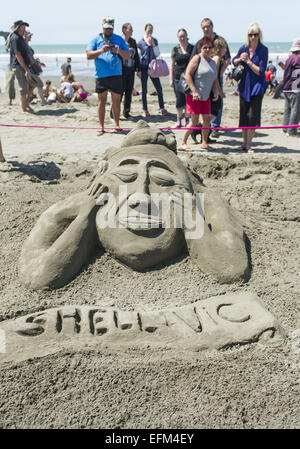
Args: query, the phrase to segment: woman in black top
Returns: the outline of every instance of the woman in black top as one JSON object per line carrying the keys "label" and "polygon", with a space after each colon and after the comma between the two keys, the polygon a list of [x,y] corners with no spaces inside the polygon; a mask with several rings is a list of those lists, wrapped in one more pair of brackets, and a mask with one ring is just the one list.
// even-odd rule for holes
{"label": "woman in black top", "polygon": [[[179,44],[172,49],[171,55],[170,78],[170,86],[174,88],[176,98],[177,120],[176,124],[176,128],[180,128],[182,125],[183,111],[186,106],[186,100],[185,95],[178,90],[178,85],[180,76],[185,70],[189,62],[191,54],[193,50],[194,46],[188,43],[188,38],[187,33],[185,29],[179,29],[177,33]],[[189,122],[189,116],[185,112],[185,126],[187,126]]]}
{"label": "woman in black top", "polygon": [[126,119],[131,119],[130,110],[131,106],[132,92],[134,85],[135,72],[141,72],[140,64],[136,41],[132,37],[133,29],[131,23],[125,23],[122,27],[123,38],[124,38],[129,48],[130,54],[130,59],[122,59],[122,76],[123,92],[121,96],[121,103],[122,101],[123,94],[125,94],[123,114]]}

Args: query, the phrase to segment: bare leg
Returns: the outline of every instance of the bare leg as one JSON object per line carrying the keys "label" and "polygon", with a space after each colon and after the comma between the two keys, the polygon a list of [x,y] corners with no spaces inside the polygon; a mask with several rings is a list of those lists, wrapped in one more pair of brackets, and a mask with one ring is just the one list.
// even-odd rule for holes
{"label": "bare leg", "polygon": [[243,142],[243,148],[248,149],[247,145],[248,139],[248,130],[244,129],[242,130]]}
{"label": "bare leg", "polygon": [[0,141],[0,162],[5,162],[5,159],[3,154],[2,147],[1,138]]}
{"label": "bare leg", "polygon": [[113,114],[114,118],[115,128],[119,128],[120,109],[121,95],[111,91],[112,105]]}
{"label": "bare leg", "polygon": [[[209,147],[208,143],[209,129],[203,129],[202,132],[202,148],[206,149],[210,148]],[[208,114],[202,114],[203,123],[203,127],[208,128],[210,127],[210,115]]]}
{"label": "bare leg", "polygon": [[38,88],[38,93],[40,98],[43,105],[46,105],[47,103],[44,97],[43,90],[42,88]]}
{"label": "bare leg", "polygon": [[252,141],[255,133],[255,129],[248,129],[247,132],[248,130],[247,137],[247,146],[248,152],[255,152],[251,148]]}
{"label": "bare leg", "polygon": [[108,91],[106,91],[102,93],[98,93],[98,114],[100,126],[101,129],[104,133],[104,126],[105,114],[105,110],[107,99],[107,95]]}
{"label": "bare leg", "polygon": [[[188,147],[187,146],[187,141],[192,132],[192,130],[191,129],[187,129],[184,134],[182,142],[182,148]],[[192,114],[191,116],[191,120],[189,128],[197,127],[197,126],[199,119],[199,114]]]}
{"label": "bare leg", "polygon": [[21,100],[21,108],[23,113],[33,112],[33,109],[29,106],[28,101],[28,94],[25,94],[20,96]]}

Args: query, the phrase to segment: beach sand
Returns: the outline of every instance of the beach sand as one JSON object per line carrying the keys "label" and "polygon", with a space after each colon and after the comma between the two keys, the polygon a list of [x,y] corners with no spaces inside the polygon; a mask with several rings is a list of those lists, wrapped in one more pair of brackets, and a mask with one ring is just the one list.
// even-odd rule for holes
{"label": "beach sand", "polygon": [[[179,153],[203,178],[206,185],[221,192],[236,211],[251,242],[251,277],[247,283],[219,284],[212,276],[202,274],[187,256],[144,273],[132,272],[107,255],[94,258],[69,285],[55,291],[29,291],[20,284],[18,277],[18,261],[23,243],[41,213],[54,203],[84,189],[98,164],[99,156],[110,146],[118,146],[125,136],[108,132],[99,138],[94,130],[80,130],[1,127],[0,135],[7,162],[0,165],[1,232],[0,283],[0,320],[7,320],[58,306],[79,304],[116,307],[126,310],[142,309],[146,311],[189,304],[195,301],[232,292],[255,292],[265,308],[273,314],[284,330],[285,340],[275,347],[256,343],[237,346],[218,351],[192,351],[146,348],[139,350],[103,348],[76,351],[64,350],[53,355],[1,365],[1,428],[216,428],[295,428],[300,425],[296,399],[299,365],[299,319],[297,314],[300,282],[297,261],[299,254],[299,209],[300,139],[287,137],[279,130],[260,130],[253,143],[254,154],[237,153],[236,149],[241,143],[241,131],[222,132],[212,152]],[[20,125],[97,127],[97,97],[90,95],[87,103],[56,104],[43,107],[37,102],[34,115],[22,114],[16,100],[10,108],[5,94],[0,94],[0,123]],[[281,125],[284,102],[265,96],[263,103],[262,125]],[[226,88],[222,127],[238,126],[238,97],[230,94],[234,88]],[[148,95],[149,111],[153,115],[151,121],[160,126],[173,126],[175,120],[158,115],[157,97]],[[174,96],[167,80],[163,80],[166,108],[175,114]],[[141,116],[141,97],[133,97],[132,115]],[[81,80],[87,89],[93,90],[93,79]],[[175,134],[179,145],[183,131],[176,130]],[[121,120],[121,126],[132,127],[132,122]],[[192,148],[200,150],[200,146],[191,143]],[[113,126],[107,114],[107,126]],[[149,81],[148,92],[154,90]]]}

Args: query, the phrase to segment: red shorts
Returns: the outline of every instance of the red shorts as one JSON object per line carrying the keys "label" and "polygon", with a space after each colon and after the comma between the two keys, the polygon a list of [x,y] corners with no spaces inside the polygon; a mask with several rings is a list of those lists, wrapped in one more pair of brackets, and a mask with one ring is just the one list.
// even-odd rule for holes
{"label": "red shorts", "polygon": [[190,114],[196,114],[194,115],[203,114],[210,114],[211,112],[210,98],[209,97],[206,101],[198,100],[194,101],[192,95],[186,95],[186,112]]}

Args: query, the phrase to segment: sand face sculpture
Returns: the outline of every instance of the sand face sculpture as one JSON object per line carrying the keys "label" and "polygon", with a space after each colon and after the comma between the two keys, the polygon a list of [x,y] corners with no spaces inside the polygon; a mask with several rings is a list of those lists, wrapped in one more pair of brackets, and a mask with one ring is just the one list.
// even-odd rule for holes
{"label": "sand face sculpture", "polygon": [[176,155],[176,140],[173,134],[167,135],[141,120],[134,130],[127,135],[120,147],[106,150],[98,171],[94,176],[87,190],[73,195],[53,205],[42,214],[23,246],[20,259],[20,278],[22,283],[31,289],[59,288],[70,282],[90,259],[98,246],[123,264],[134,270],[142,270],[173,259],[187,251],[202,272],[212,274],[221,282],[232,282],[247,278],[249,274],[248,258],[245,245],[245,234],[233,212],[219,194],[206,188],[201,179]]}

